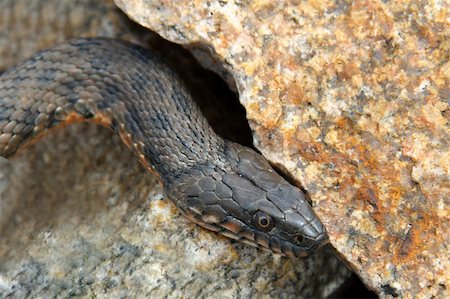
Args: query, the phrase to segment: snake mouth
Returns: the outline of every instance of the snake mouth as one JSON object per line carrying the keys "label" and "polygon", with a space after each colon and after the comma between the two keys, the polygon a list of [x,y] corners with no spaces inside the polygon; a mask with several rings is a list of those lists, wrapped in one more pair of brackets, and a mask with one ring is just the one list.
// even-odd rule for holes
{"label": "snake mouth", "polygon": [[229,238],[234,239],[251,246],[256,247],[263,250],[268,251],[281,256],[294,258],[297,257],[307,257],[325,244],[328,240],[327,234],[323,234],[316,239],[309,239],[308,245],[299,246],[295,244],[290,241],[284,240],[278,237],[263,233],[254,231],[255,238],[249,238],[245,236],[239,235],[236,234],[227,230],[223,230],[218,232]]}
{"label": "snake mouth", "polygon": [[[244,227],[238,232],[229,230],[228,228],[218,225],[215,231],[228,238],[230,238],[251,246],[256,247],[263,250],[268,251],[281,256],[294,258],[297,257],[307,257],[328,242],[328,235],[325,233],[318,235],[316,238],[302,237],[302,244],[301,246],[294,243],[296,241],[291,241],[283,239],[280,237],[252,229],[248,227]],[[199,225],[204,226],[204,223]],[[211,229],[208,224],[208,229]]]}
{"label": "snake mouth", "polygon": [[187,218],[206,229],[216,232],[226,237],[263,250],[271,252],[278,255],[292,258],[299,257],[307,257],[328,242],[328,236],[325,231],[313,238],[304,236],[303,235],[301,245],[295,244],[297,238],[293,237],[289,240],[276,235],[272,235],[268,233],[256,230],[250,227],[243,222],[233,217],[226,217],[226,219],[220,223],[207,223],[198,215],[189,212],[184,214]]}

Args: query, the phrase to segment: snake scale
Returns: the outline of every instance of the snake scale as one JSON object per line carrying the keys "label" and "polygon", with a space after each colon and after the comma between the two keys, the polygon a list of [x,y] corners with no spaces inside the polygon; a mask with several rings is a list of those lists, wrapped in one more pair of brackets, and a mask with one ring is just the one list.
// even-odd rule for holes
{"label": "snake scale", "polygon": [[171,69],[156,55],[135,45],[122,41],[103,38],[73,40],[50,49],[41,51],[26,61],[11,68],[0,76],[0,156],[7,158],[13,155],[20,147],[52,128],[76,122],[87,121],[101,124],[119,134],[122,140],[146,168],[156,173],[163,185],[166,194],[186,217],[201,226],[233,239],[286,256],[301,257],[313,252],[328,240],[326,230],[301,191],[278,175],[261,155],[251,149],[222,138],[215,133],[197,107],[183,83]]}

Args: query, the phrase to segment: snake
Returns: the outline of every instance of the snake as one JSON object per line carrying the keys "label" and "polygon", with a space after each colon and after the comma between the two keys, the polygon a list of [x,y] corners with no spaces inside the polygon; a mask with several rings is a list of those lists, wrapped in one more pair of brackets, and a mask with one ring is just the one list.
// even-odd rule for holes
{"label": "snake", "polygon": [[131,150],[143,166],[156,175],[163,186],[164,193],[188,219],[205,228],[232,239],[287,257],[306,257],[329,241],[325,227],[314,211],[304,192],[279,175],[264,157],[253,149],[225,139],[216,134],[203,115],[179,75],[165,62],[163,57],[139,46],[122,40],[98,37],[75,39],[37,53],[30,58],[6,70],[0,77],[0,157],[8,158],[50,130],[77,122],[89,122],[103,125],[119,135],[126,147]]}

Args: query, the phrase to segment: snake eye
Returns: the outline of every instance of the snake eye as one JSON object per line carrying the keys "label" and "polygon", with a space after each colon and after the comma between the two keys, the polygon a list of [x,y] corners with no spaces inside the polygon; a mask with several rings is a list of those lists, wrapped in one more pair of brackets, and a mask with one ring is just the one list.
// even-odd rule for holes
{"label": "snake eye", "polygon": [[256,226],[263,230],[269,230],[273,227],[274,223],[273,222],[272,217],[261,211],[259,211],[253,215],[253,220]]}

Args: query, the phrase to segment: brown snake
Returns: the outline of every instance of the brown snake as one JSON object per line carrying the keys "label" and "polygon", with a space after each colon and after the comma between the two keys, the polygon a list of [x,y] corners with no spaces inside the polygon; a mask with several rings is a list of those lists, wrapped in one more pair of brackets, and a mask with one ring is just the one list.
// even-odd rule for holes
{"label": "brown snake", "polygon": [[75,40],[38,53],[24,62],[8,70],[0,76],[0,156],[7,158],[14,154],[20,146],[56,126],[77,121],[89,121],[102,124],[119,134],[124,143],[131,149],[145,167],[155,171],[164,186],[164,191],[187,218],[204,227],[245,243],[288,256],[306,256],[328,241],[325,228],[312,209],[302,192],[278,175],[264,158],[253,150],[221,138],[212,129],[193,101],[186,88],[174,72],[155,55],[133,44],[111,39],[93,38]]}

